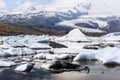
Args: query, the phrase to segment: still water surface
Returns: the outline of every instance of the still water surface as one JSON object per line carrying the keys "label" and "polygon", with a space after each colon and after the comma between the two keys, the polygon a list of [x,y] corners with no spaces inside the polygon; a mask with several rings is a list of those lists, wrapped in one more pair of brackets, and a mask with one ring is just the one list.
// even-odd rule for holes
{"label": "still water surface", "polygon": [[110,68],[106,67],[99,62],[98,61],[94,62],[96,61],[84,61],[80,62],[77,62],[82,65],[86,65],[89,66],[90,70],[91,71],[87,74],[86,72],[80,72],[82,73],[74,71],[69,72],[65,72],[57,74],[53,74],[45,71],[41,69],[35,68],[30,72],[28,73],[23,73],[14,71],[14,67],[10,68],[4,68],[6,69],[1,68],[0,76],[0,80],[120,80],[120,67],[118,66],[110,66],[108,67]]}

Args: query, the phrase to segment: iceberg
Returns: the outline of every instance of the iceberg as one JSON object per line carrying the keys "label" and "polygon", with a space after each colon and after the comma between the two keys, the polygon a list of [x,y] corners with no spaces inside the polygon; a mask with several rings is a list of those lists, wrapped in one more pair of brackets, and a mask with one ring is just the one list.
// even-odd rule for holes
{"label": "iceberg", "polygon": [[46,57],[45,53],[40,53],[38,54],[37,54],[33,57],[36,59],[46,59]]}
{"label": "iceberg", "polygon": [[0,60],[0,67],[8,67],[16,65],[16,63],[12,61],[4,61]]}
{"label": "iceberg", "polygon": [[62,37],[55,39],[55,41],[70,41],[73,42],[71,41],[76,42],[88,42],[92,41],[88,39],[80,30],[76,28],[76,29],[71,30],[68,34]]}
{"label": "iceberg", "polygon": [[41,43],[39,42],[44,43],[45,41],[49,41],[50,39],[50,37],[45,35],[38,36],[34,35],[21,35],[17,36],[11,36],[3,37],[2,40],[4,44],[7,44],[13,47],[19,46],[23,47],[21,46],[29,46],[30,43]]}
{"label": "iceberg", "polygon": [[29,45],[29,48],[34,49],[38,50],[37,49],[39,50],[40,49],[50,49],[51,48],[48,44],[36,43],[29,43],[28,47]]}
{"label": "iceberg", "polygon": [[2,55],[3,56],[14,56],[27,55],[34,54],[36,52],[31,49],[27,48],[11,48],[13,47],[9,48],[6,52],[4,49],[4,51],[0,56]]}
{"label": "iceberg", "polygon": [[110,33],[106,35],[101,37],[100,40],[101,42],[105,41],[106,42],[120,42],[120,32],[113,32],[115,33]]}
{"label": "iceberg", "polygon": [[89,54],[79,54],[73,59],[74,61],[83,60],[96,60],[95,55],[96,54],[91,53]]}
{"label": "iceberg", "polygon": [[113,62],[112,63],[114,62],[120,64],[120,48],[114,47],[108,47],[94,51],[90,52],[82,52],[82,51],[73,59],[74,61],[83,60],[98,60],[102,61],[103,64],[109,63]]}
{"label": "iceberg", "polygon": [[67,59],[71,59],[73,57],[69,54],[48,54],[44,53],[40,53],[36,55],[35,54],[34,58],[39,59],[43,59],[52,60],[56,59],[60,60]]}
{"label": "iceberg", "polygon": [[33,68],[34,64],[32,63],[28,63],[24,64],[17,66],[18,67],[14,69],[14,70],[22,72],[27,72],[31,70]]}

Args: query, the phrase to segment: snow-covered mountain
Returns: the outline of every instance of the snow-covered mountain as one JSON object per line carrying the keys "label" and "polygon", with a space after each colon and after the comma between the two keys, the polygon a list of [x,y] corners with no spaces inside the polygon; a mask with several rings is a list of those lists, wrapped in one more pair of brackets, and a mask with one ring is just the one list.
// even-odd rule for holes
{"label": "snow-covered mountain", "polygon": [[55,7],[40,6],[34,6],[30,7],[25,10],[13,11],[15,10],[11,11],[8,11],[7,14],[6,14],[0,17],[2,17],[5,18],[3,17],[10,15],[8,16],[20,15],[15,18],[19,18],[18,17],[20,18],[24,16],[25,17],[31,18],[33,16],[39,16],[52,17],[58,15],[62,17],[67,17],[71,18],[74,17],[72,18],[76,17],[75,18],[81,15],[87,14],[88,13],[87,10],[89,10],[91,6],[91,4],[90,3],[86,3],[84,4],[78,3],[78,4],[73,6],[65,7],[59,6],[61,7],[57,7],[53,8]]}
{"label": "snow-covered mountain", "polygon": [[[68,7],[64,7],[66,8],[60,7],[55,8],[49,7],[38,7],[40,6],[31,7],[27,9],[24,11],[15,11],[7,12],[6,14],[2,14],[0,17],[0,22],[5,23],[13,24],[19,26],[24,26],[42,28],[52,29],[57,30],[55,29],[59,30],[63,30],[63,31],[67,29],[67,28],[60,26],[62,27],[59,27],[55,26],[55,24],[64,20],[70,20],[78,18],[79,16],[88,14],[87,12],[88,8],[87,8],[83,5],[74,5],[76,6]],[[85,4],[89,7],[90,4]]]}
{"label": "snow-covered mountain", "polygon": [[[51,29],[64,31],[68,32],[70,30],[74,28],[78,28],[82,30],[80,31],[87,32],[96,32],[100,33],[111,32],[120,31],[120,20],[119,13],[120,13],[119,9],[120,7],[117,7],[120,5],[116,2],[119,2],[119,0],[110,0],[112,1],[106,0],[102,0],[98,1],[94,0],[86,0],[88,1],[82,0],[75,0],[73,4],[60,5],[54,6],[56,5],[49,6],[51,5],[43,6],[34,6],[30,7],[25,10],[21,11],[22,10],[16,11],[11,11],[5,12],[7,11],[1,11],[0,14],[0,22],[5,23],[13,24],[18,26],[22,26],[42,28],[46,28],[51,30]],[[114,16],[115,15],[117,16]]]}

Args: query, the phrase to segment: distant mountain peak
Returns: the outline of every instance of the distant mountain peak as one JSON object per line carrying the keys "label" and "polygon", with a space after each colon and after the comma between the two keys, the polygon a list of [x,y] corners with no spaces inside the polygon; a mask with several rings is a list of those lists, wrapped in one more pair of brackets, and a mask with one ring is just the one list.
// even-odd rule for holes
{"label": "distant mountain peak", "polygon": [[32,7],[34,6],[30,7],[26,10],[30,11],[34,11],[37,10],[36,7]]}
{"label": "distant mountain peak", "polygon": [[37,8],[32,6],[32,7],[27,8],[25,12],[26,13],[34,13],[38,11]]}

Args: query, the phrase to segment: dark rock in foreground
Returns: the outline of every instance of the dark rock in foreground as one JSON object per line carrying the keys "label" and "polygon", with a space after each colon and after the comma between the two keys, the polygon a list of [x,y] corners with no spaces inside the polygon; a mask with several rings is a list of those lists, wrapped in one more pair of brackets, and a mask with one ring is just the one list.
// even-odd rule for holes
{"label": "dark rock in foreground", "polygon": [[84,70],[85,72],[86,70],[88,74],[89,72],[90,71],[88,67],[84,66],[86,67],[82,67],[82,66],[78,64],[74,64],[69,62],[63,61],[51,61],[53,62],[46,63],[41,66],[41,68],[42,68],[52,73],[59,73],[64,72],[68,71],[66,72],[73,71],[80,71],[80,72]]}

